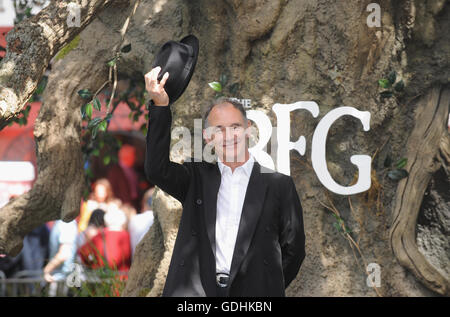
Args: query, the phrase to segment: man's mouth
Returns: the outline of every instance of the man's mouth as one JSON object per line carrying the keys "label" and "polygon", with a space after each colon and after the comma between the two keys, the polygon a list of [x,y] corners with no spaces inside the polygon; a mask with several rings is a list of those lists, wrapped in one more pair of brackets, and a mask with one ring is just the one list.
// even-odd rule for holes
{"label": "man's mouth", "polygon": [[238,144],[236,143],[238,142],[233,142],[235,143],[223,144],[224,149],[226,147],[233,147]]}

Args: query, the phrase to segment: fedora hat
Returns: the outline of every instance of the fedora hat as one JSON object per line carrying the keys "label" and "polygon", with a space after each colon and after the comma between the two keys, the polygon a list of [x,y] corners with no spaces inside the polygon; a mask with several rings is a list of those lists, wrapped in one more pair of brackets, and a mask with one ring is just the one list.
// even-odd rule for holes
{"label": "fedora hat", "polygon": [[169,97],[169,103],[172,104],[180,97],[187,87],[192,76],[196,65],[199,48],[199,40],[193,35],[189,35],[178,41],[169,41],[163,44],[163,45],[157,54],[153,63],[153,68],[160,66],[161,70],[158,76],[158,81],[160,81],[165,73],[169,72],[169,78],[165,84],[164,88]]}

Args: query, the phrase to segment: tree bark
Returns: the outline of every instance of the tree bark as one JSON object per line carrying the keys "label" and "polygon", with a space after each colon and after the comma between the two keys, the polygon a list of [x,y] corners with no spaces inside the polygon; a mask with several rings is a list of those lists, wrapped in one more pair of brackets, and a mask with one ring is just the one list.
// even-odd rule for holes
{"label": "tree bark", "polygon": [[[18,114],[24,107],[36,88],[51,59],[64,45],[68,43],[86,27],[106,6],[112,4],[113,0],[97,0],[89,1],[83,0],[79,2],[59,1],[51,1],[49,5],[36,15],[19,23],[7,34],[7,49],[6,54],[0,65],[0,130],[4,128],[10,118]],[[72,17],[68,4],[78,4],[80,15],[79,27],[68,23],[68,19]],[[128,0],[115,1],[115,5],[124,5]]]}
{"label": "tree bark", "polygon": [[406,168],[409,172],[409,177],[401,181],[397,189],[395,209],[393,214],[394,218],[390,236],[393,252],[401,264],[411,270],[415,276],[431,289],[442,295],[450,296],[450,280],[439,272],[418,249],[416,241],[416,228],[418,216],[425,191],[434,172],[439,169],[444,162],[438,159],[441,144],[449,144],[442,141],[443,138],[450,139],[447,129],[450,101],[450,89],[435,87],[417,102],[415,125],[406,145],[406,156],[408,160]]}

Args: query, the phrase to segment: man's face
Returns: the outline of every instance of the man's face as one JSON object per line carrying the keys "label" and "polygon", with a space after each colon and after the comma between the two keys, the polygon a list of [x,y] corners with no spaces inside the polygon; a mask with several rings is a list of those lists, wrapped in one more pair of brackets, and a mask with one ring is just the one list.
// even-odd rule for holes
{"label": "man's face", "polygon": [[246,129],[248,126],[241,112],[229,103],[223,103],[214,107],[209,114],[208,119],[208,128],[204,129],[203,134],[207,143],[212,142],[216,153],[221,160],[225,162],[244,162],[247,145],[247,133]]}

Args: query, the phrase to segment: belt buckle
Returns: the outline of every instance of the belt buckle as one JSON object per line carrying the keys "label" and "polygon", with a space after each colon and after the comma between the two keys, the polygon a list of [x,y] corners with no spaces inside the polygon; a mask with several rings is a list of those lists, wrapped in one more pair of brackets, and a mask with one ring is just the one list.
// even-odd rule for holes
{"label": "belt buckle", "polygon": [[224,278],[228,278],[229,276],[228,274],[224,273],[217,273],[216,276],[216,282],[219,287],[223,288],[227,287],[228,281],[226,281],[225,283],[220,281],[222,280],[220,279]]}

